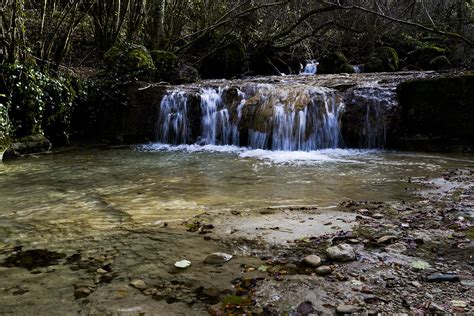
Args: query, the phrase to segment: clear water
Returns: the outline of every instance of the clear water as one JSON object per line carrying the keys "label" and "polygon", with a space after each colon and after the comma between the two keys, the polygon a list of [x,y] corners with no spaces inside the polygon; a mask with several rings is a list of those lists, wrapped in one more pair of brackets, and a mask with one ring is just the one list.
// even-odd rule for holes
{"label": "clear water", "polygon": [[[66,262],[31,273],[27,269],[0,267],[0,314],[31,315],[155,315],[157,310],[166,310],[168,315],[207,315],[207,307],[199,302],[191,306],[182,303],[168,304],[166,300],[157,301],[128,286],[131,279],[143,279],[149,284],[183,281],[188,285],[182,290],[171,291],[178,301],[198,287],[226,289],[239,274],[242,264],[257,266],[262,263],[256,257],[240,257],[218,269],[202,263],[207,254],[227,250],[217,240],[206,241],[198,234],[186,232],[179,224],[181,220],[206,211],[259,210],[264,206],[305,205],[332,206],[346,199],[387,201],[414,198],[404,191],[406,183],[400,179],[409,176],[437,176],[446,168],[474,166],[474,156],[412,154],[376,151],[328,150],[309,152],[280,152],[248,149],[229,146],[173,146],[156,144],[136,147],[109,149],[84,149],[42,156],[24,158],[0,164],[0,263],[12,254],[13,246],[21,246],[25,249],[46,249],[70,255],[80,253],[86,262],[86,267],[76,270]],[[110,262],[115,277],[109,282],[95,281],[98,276],[96,262]],[[97,288],[85,299],[75,299],[73,284],[96,283]],[[177,274],[172,268],[177,260],[191,260],[191,267]],[[163,221],[170,223],[169,227],[163,227]]]}
{"label": "clear water", "polygon": [[246,209],[255,210],[268,206],[291,205],[306,205],[331,206],[347,199],[384,201],[411,198],[404,190],[406,183],[400,179],[409,176],[435,176],[446,168],[461,167],[474,164],[474,156],[430,155],[378,151],[339,150],[325,150],[310,152],[280,152],[248,149],[229,146],[172,146],[155,144],[129,148],[111,149],[91,149],[20,159],[0,164],[0,242],[11,244],[15,241],[48,238],[55,241],[63,237],[79,236],[87,231],[101,232],[125,227],[152,226],[165,221],[185,219],[205,211]]}

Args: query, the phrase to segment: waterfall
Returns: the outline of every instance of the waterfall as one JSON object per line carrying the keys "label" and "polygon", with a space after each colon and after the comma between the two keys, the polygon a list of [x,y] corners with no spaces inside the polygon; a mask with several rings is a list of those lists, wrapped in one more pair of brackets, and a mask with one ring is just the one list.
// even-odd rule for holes
{"label": "waterfall", "polygon": [[158,141],[175,145],[180,144],[185,144],[189,142],[188,114],[187,103],[187,97],[185,93],[181,91],[174,91],[164,96],[160,104],[160,112],[158,120],[158,133],[157,137]]}
{"label": "waterfall", "polygon": [[317,66],[320,64],[315,60],[309,60],[311,61],[307,61],[307,63],[302,73],[300,74],[305,75],[313,75],[317,73]]}
{"label": "waterfall", "polygon": [[[238,88],[223,86],[215,88],[208,87],[185,91],[170,91],[162,98],[157,130],[158,132],[157,141],[174,145],[194,143],[202,145],[228,145],[241,146],[257,149],[266,149],[282,151],[309,151],[328,148],[338,148],[344,146],[341,131],[341,120],[346,108],[342,94],[335,89],[308,85],[289,85],[255,84],[249,83]],[[364,124],[364,146],[370,148],[383,146],[385,136],[383,114],[377,106],[378,94],[371,88],[366,92],[358,89],[355,94],[362,93],[367,110]]]}
{"label": "waterfall", "polygon": [[202,134],[199,139],[199,143],[205,145],[238,145],[238,131],[237,126],[231,123],[229,109],[225,107],[222,98],[223,89],[215,89],[209,88],[207,89],[202,89],[200,95],[201,99],[200,108],[201,106],[202,115],[201,122]]}

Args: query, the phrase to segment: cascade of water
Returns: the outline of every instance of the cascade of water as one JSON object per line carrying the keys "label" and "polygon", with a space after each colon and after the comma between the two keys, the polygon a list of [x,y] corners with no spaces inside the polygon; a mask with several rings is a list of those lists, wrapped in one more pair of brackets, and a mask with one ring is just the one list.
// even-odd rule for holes
{"label": "cascade of water", "polygon": [[188,112],[187,107],[187,98],[185,93],[181,91],[174,91],[164,96],[160,104],[160,112],[158,120],[158,133],[157,138],[159,142],[174,144],[174,145],[188,143],[189,141],[188,120],[187,116]]}
{"label": "cascade of water", "polygon": [[300,74],[305,75],[313,75],[317,73],[317,66],[320,64],[315,60],[309,60],[306,65],[302,73]]}
{"label": "cascade of water", "polygon": [[229,110],[224,104],[222,98],[223,89],[219,88],[218,90],[210,88],[212,89],[202,89],[200,94],[201,98],[201,109],[202,115],[201,122],[202,134],[199,141],[201,144],[220,145],[238,145],[239,136],[237,124],[232,124],[230,117]]}
{"label": "cascade of water", "polygon": [[[336,148],[341,144],[340,123],[341,115],[344,109],[344,105],[333,89],[319,87],[300,87],[296,89],[282,90],[269,85],[265,85],[257,87],[253,86],[243,92],[239,90],[224,99],[233,104],[224,104],[223,95],[227,88],[215,89],[211,88],[201,89],[199,93],[200,101],[200,133],[191,139],[198,139],[198,143],[204,145],[240,145],[240,133],[243,129],[248,136],[247,145],[252,148],[286,151],[307,151],[325,148]],[[164,97],[161,103],[158,127],[159,134],[157,139],[161,142],[175,144],[189,143],[191,138],[188,100],[185,93],[174,91]]]}

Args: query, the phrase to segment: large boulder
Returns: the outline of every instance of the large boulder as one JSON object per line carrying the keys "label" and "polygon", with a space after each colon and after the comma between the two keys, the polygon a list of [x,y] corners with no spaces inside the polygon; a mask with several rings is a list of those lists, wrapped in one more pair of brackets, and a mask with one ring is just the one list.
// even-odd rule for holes
{"label": "large boulder", "polygon": [[348,73],[354,72],[354,68],[349,64],[347,58],[343,53],[338,51],[327,55],[322,56],[319,60],[318,73],[323,74],[332,74],[344,72],[350,72]]}
{"label": "large boulder", "polygon": [[19,157],[23,155],[29,154],[46,152],[50,150],[52,145],[50,141],[43,135],[31,135],[14,141],[2,152],[1,148],[0,150],[1,154],[0,161],[3,160]]}
{"label": "large boulder", "polygon": [[399,66],[399,58],[396,50],[390,47],[380,47],[371,54],[370,59],[365,68],[369,72],[393,72],[398,70]]}
{"label": "large boulder", "polygon": [[161,81],[174,82],[178,75],[178,68],[179,64],[177,56],[171,52],[159,50],[154,50],[150,52],[150,54],[156,68],[155,77],[155,81]]}
{"label": "large boulder", "polygon": [[409,53],[407,59],[407,64],[412,68],[426,70],[437,70],[449,67],[450,63],[447,57],[448,50],[447,49],[432,45],[428,45],[417,49]]}

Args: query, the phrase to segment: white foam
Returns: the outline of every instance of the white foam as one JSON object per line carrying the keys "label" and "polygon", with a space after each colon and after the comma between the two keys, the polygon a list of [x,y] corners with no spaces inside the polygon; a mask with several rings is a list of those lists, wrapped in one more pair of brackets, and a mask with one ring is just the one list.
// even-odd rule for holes
{"label": "white foam", "polygon": [[153,144],[138,146],[138,150],[154,152],[183,152],[187,153],[208,152],[235,154],[244,159],[255,159],[276,164],[309,164],[335,162],[354,163],[366,163],[362,161],[350,159],[359,156],[365,156],[378,151],[370,150],[340,149],[326,149],[314,151],[276,151],[257,149],[251,149],[243,147],[232,146],[228,145],[224,146],[214,145],[182,145],[174,146],[167,144],[155,143]]}

